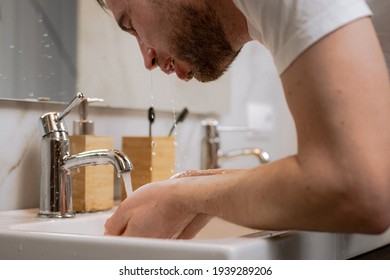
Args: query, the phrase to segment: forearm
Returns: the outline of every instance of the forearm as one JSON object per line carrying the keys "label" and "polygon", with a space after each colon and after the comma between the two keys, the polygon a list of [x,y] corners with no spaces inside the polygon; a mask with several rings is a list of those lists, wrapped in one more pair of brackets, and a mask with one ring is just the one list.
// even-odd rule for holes
{"label": "forearm", "polygon": [[[360,185],[351,185],[347,182],[339,179],[345,177],[338,174],[336,165],[324,165],[324,159],[318,160],[313,157],[313,162],[309,158],[303,164],[296,155],[252,169],[242,170],[237,172],[212,176],[202,177],[185,178],[179,185],[183,187],[180,199],[186,202],[186,207],[191,207],[193,212],[216,216],[231,222],[253,228],[273,230],[290,230],[294,229],[303,230],[351,232],[371,232],[371,228],[367,226],[367,213],[361,215],[361,211],[367,211],[360,196],[361,192]],[[374,205],[377,201],[371,201]]]}
{"label": "forearm", "polygon": [[341,225],[332,213],[337,211],[334,206],[337,201],[328,201],[327,197],[331,196],[329,188],[325,188],[323,178],[328,176],[324,174],[309,174],[316,171],[304,170],[295,155],[257,168],[231,173],[205,177],[187,178],[183,181],[184,201],[193,201],[192,208],[197,212],[220,217],[231,222],[255,228],[276,230],[293,229],[323,230],[340,229]]}

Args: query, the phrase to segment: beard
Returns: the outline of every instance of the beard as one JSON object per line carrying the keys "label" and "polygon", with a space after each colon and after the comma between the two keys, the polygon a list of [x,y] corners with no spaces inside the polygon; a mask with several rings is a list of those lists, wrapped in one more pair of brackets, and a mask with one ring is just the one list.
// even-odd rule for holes
{"label": "beard", "polygon": [[210,7],[206,3],[205,8],[201,10],[189,5],[181,5],[170,10],[170,24],[173,30],[167,35],[171,48],[171,53],[178,59],[186,63],[190,66],[194,78],[201,82],[207,82],[214,81],[221,77],[228,69],[230,65],[241,51],[234,51],[229,43],[227,39],[221,23],[215,11]]}

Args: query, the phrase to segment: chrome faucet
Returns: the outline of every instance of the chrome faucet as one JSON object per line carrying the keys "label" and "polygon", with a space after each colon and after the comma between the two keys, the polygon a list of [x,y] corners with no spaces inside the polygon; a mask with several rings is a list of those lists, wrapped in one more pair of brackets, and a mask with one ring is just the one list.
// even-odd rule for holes
{"label": "chrome faucet", "polygon": [[62,113],[54,112],[47,113],[40,117],[40,121],[42,134],[41,145],[41,174],[40,197],[40,205],[39,216],[43,217],[58,218],[65,218],[74,217],[74,213],[72,207],[72,201],[71,170],[77,168],[91,165],[112,164],[118,173],[123,173],[132,171],[133,167],[129,159],[123,154],[116,150],[110,150],[106,149],[86,151],[75,155],[70,155],[68,133],[63,121],[65,116],[76,106],[80,104],[86,97],[82,93],[78,93]]}
{"label": "chrome faucet", "polygon": [[270,161],[270,157],[268,153],[258,148],[249,149],[242,149],[224,152],[220,148],[220,140],[219,131],[238,131],[244,129],[240,127],[224,127],[220,126],[217,120],[212,119],[208,119],[201,122],[203,130],[202,144],[201,151],[201,169],[215,169],[220,168],[220,161],[236,157],[247,156],[254,156],[258,159],[261,164],[267,163]]}

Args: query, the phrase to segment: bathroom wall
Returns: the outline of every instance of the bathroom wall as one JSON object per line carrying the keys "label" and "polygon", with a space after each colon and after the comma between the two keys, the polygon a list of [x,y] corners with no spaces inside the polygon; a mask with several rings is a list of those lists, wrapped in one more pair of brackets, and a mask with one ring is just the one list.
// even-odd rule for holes
{"label": "bathroom wall", "polygon": [[[260,147],[269,152],[274,161],[296,151],[296,137],[293,123],[284,100],[281,85],[268,52],[256,43],[250,43],[243,51],[230,70],[232,74],[230,79],[229,92],[231,108],[228,113],[218,116],[221,125],[227,125],[248,126],[248,105],[252,108],[264,108],[267,114],[255,113],[265,120],[265,127],[260,125],[256,131],[222,132],[221,137],[223,149],[231,149],[253,147]],[[40,165],[40,133],[38,127],[38,120],[41,115],[49,111],[62,111],[63,105],[9,101],[0,101],[0,211],[34,207],[38,207],[39,199]],[[138,135],[146,135],[148,130],[146,110],[131,110],[93,107],[90,113],[90,118],[96,121],[96,134],[103,135],[110,135],[114,137],[116,148],[121,149],[121,136]],[[200,156],[201,120],[211,116],[190,114],[186,121],[177,128],[177,171],[199,168]],[[174,115],[170,112],[157,112],[157,118],[153,127],[154,135],[166,135],[171,127]],[[257,161],[253,158],[248,158],[227,162],[224,167],[248,167],[258,165]],[[72,128],[72,121],[78,117],[74,112],[67,117],[67,127]],[[199,102],[208,102],[206,99]]]}

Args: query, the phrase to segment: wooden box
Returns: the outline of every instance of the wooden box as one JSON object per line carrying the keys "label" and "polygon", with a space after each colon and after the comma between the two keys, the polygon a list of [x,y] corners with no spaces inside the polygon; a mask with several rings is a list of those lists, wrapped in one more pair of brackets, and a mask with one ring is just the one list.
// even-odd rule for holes
{"label": "wooden box", "polygon": [[[112,208],[114,204],[114,167],[111,165],[97,165],[84,167],[72,171],[72,187],[73,209],[76,212],[91,212],[105,210]],[[80,136],[70,136],[70,146],[71,154],[74,154],[86,151],[98,149],[112,149],[114,146],[114,141],[112,137],[89,135],[84,135]]]}
{"label": "wooden box", "polygon": [[[169,179],[175,172],[175,138],[171,137],[122,137],[122,151],[128,156],[134,167],[134,169],[131,173],[131,178],[133,190],[135,190],[148,183]],[[122,199],[126,198],[126,192],[122,186]]]}

